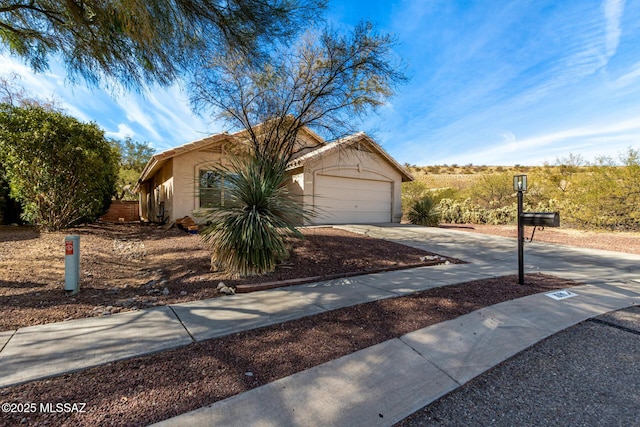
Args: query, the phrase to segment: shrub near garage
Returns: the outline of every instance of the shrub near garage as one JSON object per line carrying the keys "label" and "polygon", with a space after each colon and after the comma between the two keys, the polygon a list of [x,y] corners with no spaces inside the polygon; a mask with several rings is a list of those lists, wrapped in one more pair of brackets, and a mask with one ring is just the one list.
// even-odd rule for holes
{"label": "shrub near garage", "polygon": [[430,226],[438,226],[440,219],[440,213],[433,199],[429,197],[424,197],[424,198],[416,202],[408,214],[408,218],[411,224]]}

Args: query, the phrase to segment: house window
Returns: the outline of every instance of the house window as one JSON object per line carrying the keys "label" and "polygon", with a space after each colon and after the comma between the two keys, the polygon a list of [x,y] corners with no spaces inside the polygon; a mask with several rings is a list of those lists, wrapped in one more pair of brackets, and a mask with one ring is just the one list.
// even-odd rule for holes
{"label": "house window", "polygon": [[234,204],[234,200],[228,190],[229,184],[225,180],[223,176],[218,172],[207,170],[201,170],[199,182],[200,184],[199,192],[200,200],[200,207],[205,208],[217,206],[230,206]]}
{"label": "house window", "polygon": [[199,192],[200,206],[202,208],[206,208],[220,205],[222,201],[222,176],[214,171],[202,170],[201,169],[199,182],[200,184]]}

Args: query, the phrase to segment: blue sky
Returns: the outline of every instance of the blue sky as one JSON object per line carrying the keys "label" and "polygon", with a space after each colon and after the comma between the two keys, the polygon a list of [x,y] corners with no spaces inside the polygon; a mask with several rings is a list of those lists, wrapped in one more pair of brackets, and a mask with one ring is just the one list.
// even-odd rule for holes
{"label": "blue sky", "polygon": [[[494,0],[392,0],[342,1],[332,0],[326,17],[336,25],[352,25],[365,18],[377,23],[381,31],[393,33],[398,40],[397,54],[405,60],[410,81],[379,112],[362,123],[361,129],[371,135],[399,162],[415,164],[538,165],[575,154],[590,160],[603,155],[616,157],[630,147],[640,149],[640,0],[542,0],[520,1]],[[20,61],[3,56],[0,68],[2,74],[12,70],[20,74],[24,87],[42,97],[54,97],[73,115],[84,121],[96,121],[110,137],[122,138],[128,135],[138,141],[148,141],[158,152],[224,130],[223,125],[192,114],[185,94],[176,88],[149,91],[143,96],[133,93],[115,95],[67,82],[63,70],[53,63],[49,73],[34,75]]]}

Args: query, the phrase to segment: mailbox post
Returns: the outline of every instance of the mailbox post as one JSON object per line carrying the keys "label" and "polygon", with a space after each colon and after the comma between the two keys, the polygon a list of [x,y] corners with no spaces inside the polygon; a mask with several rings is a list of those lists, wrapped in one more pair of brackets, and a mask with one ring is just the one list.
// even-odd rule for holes
{"label": "mailbox post", "polygon": [[524,226],[522,221],[523,209],[523,192],[527,190],[527,175],[515,175],[513,181],[513,186],[515,191],[517,191],[517,218],[518,238],[517,236],[518,244],[518,278],[520,286],[524,284]]}
{"label": "mailbox post", "polygon": [[[517,202],[518,254],[518,281],[520,285],[524,285],[524,226],[530,226],[534,227],[533,232],[538,228],[542,229],[545,227],[560,227],[560,218],[558,212],[523,212],[523,192],[527,190],[527,175],[516,175],[513,179],[513,187],[517,194]],[[529,242],[533,241],[533,234],[527,241]]]}

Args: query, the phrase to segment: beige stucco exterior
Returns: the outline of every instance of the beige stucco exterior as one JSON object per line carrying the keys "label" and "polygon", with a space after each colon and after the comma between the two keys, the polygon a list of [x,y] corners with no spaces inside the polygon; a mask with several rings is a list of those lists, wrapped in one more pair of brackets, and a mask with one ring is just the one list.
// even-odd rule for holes
{"label": "beige stucco exterior", "polygon": [[[331,212],[322,211],[328,206],[341,205],[345,207],[351,206],[355,215],[360,216],[359,220],[347,222],[399,222],[402,216],[401,195],[401,185],[403,178],[397,167],[389,163],[376,152],[370,149],[368,144],[351,144],[309,161],[304,164],[302,174],[293,177],[301,185],[305,206],[315,212],[316,216],[307,223],[338,223],[343,222],[340,217],[332,218]],[[344,194],[346,185],[340,185],[341,181],[351,183],[351,187],[366,190],[369,185],[378,188],[387,184],[389,188],[388,212],[388,216],[382,221],[379,215],[374,215],[371,221],[366,216],[367,212],[357,212],[357,198],[350,198]],[[323,179],[337,184],[333,186],[322,186],[323,193],[319,191]]]}
{"label": "beige stucco exterior", "polygon": [[[289,189],[306,208],[316,213],[306,223],[325,224],[347,222],[401,222],[401,183],[414,178],[370,138],[362,133],[327,144],[310,131],[301,135],[300,144],[307,147],[303,154],[291,162]],[[193,216],[193,212],[200,207],[199,192],[200,171],[210,169],[212,165],[225,164],[228,158],[227,149],[237,143],[233,135],[219,134],[155,155],[145,169],[137,186],[140,198],[141,218],[146,221],[155,222],[174,221],[185,216]]]}

